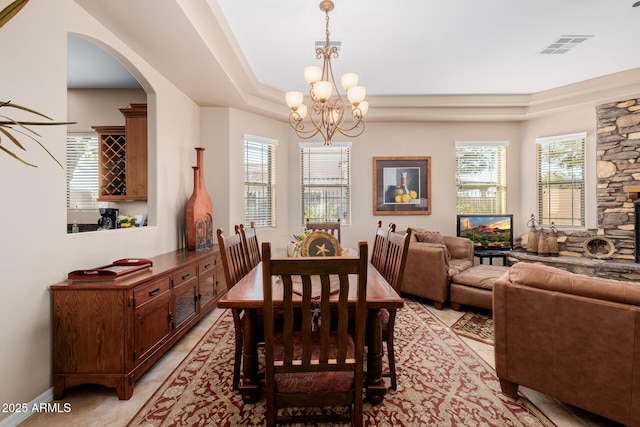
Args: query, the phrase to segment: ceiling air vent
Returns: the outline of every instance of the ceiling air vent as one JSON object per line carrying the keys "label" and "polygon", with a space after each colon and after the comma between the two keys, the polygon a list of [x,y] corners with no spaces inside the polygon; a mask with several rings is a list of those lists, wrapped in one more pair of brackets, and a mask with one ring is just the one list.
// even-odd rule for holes
{"label": "ceiling air vent", "polygon": [[[330,40],[329,45],[330,43],[330,47],[335,47],[337,48],[337,52],[340,53],[341,51],[342,45],[342,41],[332,40]],[[314,42],[314,53],[318,48],[322,49],[324,48],[326,41],[321,41],[319,40]]]}
{"label": "ceiling air vent", "polygon": [[553,55],[558,54],[564,54],[589,39],[595,36],[592,35],[561,35],[552,43],[539,52],[541,54],[549,54]]}

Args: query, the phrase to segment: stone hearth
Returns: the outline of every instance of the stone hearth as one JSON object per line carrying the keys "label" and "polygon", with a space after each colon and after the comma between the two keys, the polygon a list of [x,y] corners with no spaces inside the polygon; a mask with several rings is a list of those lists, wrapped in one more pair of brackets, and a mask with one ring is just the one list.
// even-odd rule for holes
{"label": "stone hearth", "polygon": [[522,251],[510,251],[507,257],[506,264],[510,266],[518,262],[538,262],[575,273],[598,277],[627,281],[640,281],[640,264],[582,257],[568,256],[559,256],[555,257],[547,256],[540,256]]}

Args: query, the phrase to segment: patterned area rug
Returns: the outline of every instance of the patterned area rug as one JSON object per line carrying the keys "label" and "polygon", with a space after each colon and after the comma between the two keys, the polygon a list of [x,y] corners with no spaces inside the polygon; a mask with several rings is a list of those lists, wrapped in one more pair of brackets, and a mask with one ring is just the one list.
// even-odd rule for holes
{"label": "patterned area rug", "polygon": [[493,329],[493,320],[491,316],[472,312],[467,312],[451,326],[452,330],[459,335],[492,345],[494,344]]}
{"label": "patterned area rug", "polygon": [[[392,426],[555,426],[551,421],[522,395],[516,401],[501,394],[495,371],[478,356],[452,331],[418,302],[407,300],[403,309],[399,310],[396,322],[396,360],[398,379],[398,391],[390,390],[381,404],[375,406],[365,401],[364,412],[365,425]],[[256,404],[245,404],[238,393],[231,391],[234,336],[231,314],[225,313],[127,425],[135,426],[263,426],[266,401],[263,395]]]}

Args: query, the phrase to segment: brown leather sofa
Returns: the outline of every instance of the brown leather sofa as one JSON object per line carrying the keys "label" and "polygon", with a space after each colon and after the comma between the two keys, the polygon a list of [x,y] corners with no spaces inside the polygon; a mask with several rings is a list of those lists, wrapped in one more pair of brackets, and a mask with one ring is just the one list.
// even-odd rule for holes
{"label": "brown leather sofa", "polygon": [[495,282],[493,292],[493,310],[495,334],[495,352],[496,370],[504,393],[513,397],[517,394],[519,384],[625,425],[640,426],[640,283],[593,278],[538,264],[520,262],[513,266]]}
{"label": "brown leather sofa", "polygon": [[449,286],[454,275],[474,265],[474,251],[473,242],[469,239],[450,236],[441,236],[444,243],[419,242],[422,231],[413,229],[407,257],[402,292],[408,294],[432,300],[435,308],[442,309],[444,303],[449,300]]}

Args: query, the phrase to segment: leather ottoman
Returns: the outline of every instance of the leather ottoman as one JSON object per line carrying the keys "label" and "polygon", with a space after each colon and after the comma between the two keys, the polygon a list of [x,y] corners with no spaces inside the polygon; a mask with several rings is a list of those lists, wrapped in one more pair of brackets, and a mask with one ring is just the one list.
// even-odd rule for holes
{"label": "leather ottoman", "polygon": [[479,264],[471,267],[453,276],[450,288],[450,300],[453,310],[460,311],[462,305],[466,305],[485,309],[492,310],[492,300],[493,286],[496,280],[508,271],[509,267],[495,265],[485,265]]}

